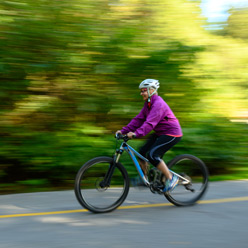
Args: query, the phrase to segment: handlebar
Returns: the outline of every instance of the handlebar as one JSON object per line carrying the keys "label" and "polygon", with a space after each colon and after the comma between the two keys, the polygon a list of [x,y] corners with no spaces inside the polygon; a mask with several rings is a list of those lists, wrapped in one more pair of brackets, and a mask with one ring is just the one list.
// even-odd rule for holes
{"label": "handlebar", "polygon": [[128,136],[126,135],[122,135],[121,133],[117,133],[116,132],[115,137],[117,140],[123,139],[125,142],[129,140]]}
{"label": "handlebar", "polygon": [[[125,135],[122,134],[118,133],[117,133],[116,135],[115,133],[115,138],[118,140],[122,139],[126,142],[131,139],[127,137],[129,136]],[[136,137],[134,134],[132,138],[135,138]]]}

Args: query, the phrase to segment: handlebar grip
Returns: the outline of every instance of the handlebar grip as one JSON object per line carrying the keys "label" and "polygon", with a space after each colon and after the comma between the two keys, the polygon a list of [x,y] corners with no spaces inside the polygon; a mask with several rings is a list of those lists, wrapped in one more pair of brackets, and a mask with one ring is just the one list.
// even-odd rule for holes
{"label": "handlebar grip", "polygon": [[120,139],[124,137],[121,133],[116,133],[115,136],[115,138]]}
{"label": "handlebar grip", "polygon": [[[130,139],[126,136],[128,135],[124,135],[120,133],[116,133],[115,136],[115,138],[119,140],[120,139],[124,139],[126,141]],[[132,134],[132,138],[136,138],[136,137],[135,133],[133,136]]]}

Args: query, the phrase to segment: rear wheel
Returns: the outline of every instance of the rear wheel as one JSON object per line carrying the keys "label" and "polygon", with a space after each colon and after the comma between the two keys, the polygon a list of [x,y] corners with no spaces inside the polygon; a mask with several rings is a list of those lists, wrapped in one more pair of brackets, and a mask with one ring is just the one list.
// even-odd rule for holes
{"label": "rear wheel", "polygon": [[105,182],[106,176],[113,162],[113,158],[107,157],[98,157],[89,161],[81,167],[77,174],[75,181],[75,192],[77,199],[82,206],[87,209],[93,212],[98,213],[102,213],[111,211],[115,209],[123,203],[126,198],[128,194],[129,188],[129,178],[126,169],[119,163],[116,164],[109,186]]}
{"label": "rear wheel", "polygon": [[203,161],[196,157],[191,155],[183,154],[185,155],[180,155],[176,157],[168,163],[169,169],[186,179],[186,180],[179,178],[179,182],[177,186],[173,191],[165,193],[165,197],[172,203],[178,206],[182,206],[191,205],[198,201],[205,193],[208,185],[208,171]]}

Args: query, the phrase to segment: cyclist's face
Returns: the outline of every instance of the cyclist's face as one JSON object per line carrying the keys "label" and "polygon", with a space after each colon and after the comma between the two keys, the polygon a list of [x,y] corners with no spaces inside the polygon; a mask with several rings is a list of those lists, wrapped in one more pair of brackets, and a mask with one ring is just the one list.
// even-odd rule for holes
{"label": "cyclist's face", "polygon": [[148,93],[146,88],[142,88],[140,91],[141,96],[142,96],[144,101],[146,101],[148,98]]}
{"label": "cyclist's face", "polygon": [[[147,101],[148,99],[148,93],[147,88],[142,88],[140,92],[141,96],[142,96],[144,101]],[[152,94],[154,90],[155,89],[150,89],[150,94]]]}

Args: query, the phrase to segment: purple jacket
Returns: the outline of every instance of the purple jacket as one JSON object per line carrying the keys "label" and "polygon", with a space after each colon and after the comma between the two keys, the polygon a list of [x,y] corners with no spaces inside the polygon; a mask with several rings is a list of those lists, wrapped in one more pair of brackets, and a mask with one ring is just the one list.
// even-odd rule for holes
{"label": "purple jacket", "polygon": [[151,106],[149,110],[148,105],[146,101],[144,106],[139,114],[131,120],[131,122],[126,126],[122,128],[121,133],[125,134],[129,132],[134,132],[136,135],[136,137],[140,137],[145,136],[150,132],[151,132],[153,129],[158,136],[167,135],[177,137],[182,137],[182,131],[178,120],[175,116],[170,108],[167,104],[161,97],[157,95],[153,95],[151,98]]}

